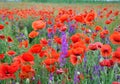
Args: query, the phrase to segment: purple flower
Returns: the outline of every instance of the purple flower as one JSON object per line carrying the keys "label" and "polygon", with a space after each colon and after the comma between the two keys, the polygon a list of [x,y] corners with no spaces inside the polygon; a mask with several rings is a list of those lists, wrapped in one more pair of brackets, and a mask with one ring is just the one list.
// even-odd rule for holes
{"label": "purple flower", "polygon": [[52,84],[53,78],[53,73],[50,73],[49,76],[49,83],[47,84]]}
{"label": "purple flower", "polygon": [[68,31],[70,35],[74,34],[75,33],[75,29],[71,24]]}
{"label": "purple flower", "polygon": [[65,32],[60,33],[62,34],[61,38],[62,36],[62,40],[61,51],[60,59],[59,57],[60,65],[61,67],[64,66],[65,62],[66,62],[65,57],[67,53],[68,49],[68,46],[66,34]]}

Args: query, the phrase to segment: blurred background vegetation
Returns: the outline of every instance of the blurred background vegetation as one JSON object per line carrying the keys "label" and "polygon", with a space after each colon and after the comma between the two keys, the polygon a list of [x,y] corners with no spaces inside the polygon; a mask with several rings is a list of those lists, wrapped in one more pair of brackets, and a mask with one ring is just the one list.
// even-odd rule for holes
{"label": "blurred background vegetation", "polygon": [[87,2],[120,2],[120,0],[0,0],[1,1],[6,2],[10,1],[11,2],[37,2],[48,3],[52,2],[50,3],[74,3]]}

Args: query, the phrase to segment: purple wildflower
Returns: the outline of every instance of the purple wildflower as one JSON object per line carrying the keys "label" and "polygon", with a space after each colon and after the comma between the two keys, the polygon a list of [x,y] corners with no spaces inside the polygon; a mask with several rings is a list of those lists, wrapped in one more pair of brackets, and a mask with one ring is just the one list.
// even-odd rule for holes
{"label": "purple wildflower", "polygon": [[60,33],[62,34],[62,42],[61,49],[61,53],[59,61],[60,61],[60,65],[61,67],[64,66],[66,60],[65,59],[66,53],[67,55],[68,46],[66,34],[65,32]]}
{"label": "purple wildflower", "polygon": [[47,84],[52,84],[53,78],[53,73],[50,73],[49,76],[49,83]]}
{"label": "purple wildflower", "polygon": [[74,34],[75,33],[75,29],[71,24],[68,31],[70,35]]}

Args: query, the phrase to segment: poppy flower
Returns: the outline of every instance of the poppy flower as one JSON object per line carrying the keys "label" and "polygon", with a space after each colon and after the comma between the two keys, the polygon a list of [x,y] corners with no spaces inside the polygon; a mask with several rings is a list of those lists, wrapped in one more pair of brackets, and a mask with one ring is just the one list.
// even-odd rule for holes
{"label": "poppy flower", "polygon": [[7,38],[7,42],[11,43],[12,41],[13,43],[13,40],[9,35]]}
{"label": "poppy flower", "polygon": [[61,42],[61,38],[60,38],[57,36],[55,36],[54,39],[55,42],[59,44],[63,43]]}
{"label": "poppy flower", "polygon": [[114,65],[114,62],[110,59],[104,59],[106,60],[102,60],[99,64],[102,66],[110,67]]}
{"label": "poppy flower", "polygon": [[24,40],[23,42],[22,40],[22,45],[26,48],[27,48],[29,44],[28,40]]}
{"label": "poppy flower", "polygon": [[103,44],[99,42],[95,42],[94,44],[96,45],[99,50],[101,48]]}
{"label": "poppy flower", "polygon": [[60,28],[61,31],[65,31],[67,28],[67,26],[65,25]]}
{"label": "poppy flower", "polygon": [[73,35],[72,35],[70,39],[71,39],[73,43],[78,42],[80,39],[80,35],[81,34],[77,33]]}
{"label": "poppy flower", "polygon": [[102,30],[102,27],[101,26],[97,26],[96,25],[95,30],[98,31]]}
{"label": "poppy flower", "polygon": [[65,14],[61,15],[59,19],[60,19],[61,22],[67,21],[68,17],[68,14]]}
{"label": "poppy flower", "polygon": [[22,65],[21,70],[23,72],[30,72],[32,68],[30,65]]}
{"label": "poppy flower", "polygon": [[86,51],[86,46],[84,42],[84,41],[81,40],[77,42],[73,44],[72,44],[71,48],[79,48],[77,47],[83,48],[84,52]]}
{"label": "poppy flower", "polygon": [[35,72],[32,68],[29,72],[22,71],[24,72],[21,71],[19,74],[19,76],[21,79],[32,78],[35,74]]}
{"label": "poppy flower", "polygon": [[56,71],[56,66],[54,65],[50,65],[52,66],[46,66],[46,69],[50,72],[52,73]]}
{"label": "poppy flower", "polygon": [[115,11],[114,13],[114,17],[115,16],[119,15],[119,11]]}
{"label": "poppy flower", "polygon": [[111,55],[112,49],[110,45],[106,44],[102,46],[100,50],[101,51],[101,55],[104,57],[107,57]]}
{"label": "poppy flower", "polygon": [[111,83],[113,84],[120,84],[120,82],[115,81],[113,82]]}
{"label": "poppy flower", "polygon": [[114,33],[110,35],[110,41],[114,44],[120,44],[120,32],[116,32],[116,30]]}
{"label": "poppy flower", "polygon": [[84,40],[86,44],[89,44],[91,41],[89,37],[85,37],[85,38]]}
{"label": "poppy flower", "polygon": [[91,50],[93,50],[93,51],[98,49],[97,45],[95,44],[89,44],[88,48]]}
{"label": "poppy flower", "polygon": [[64,71],[61,67],[60,69],[57,69],[56,72],[57,74],[61,74],[65,72]]}
{"label": "poppy flower", "polygon": [[32,24],[33,29],[35,30],[39,30],[44,28],[45,26],[46,28],[46,23],[44,21],[40,20],[36,21],[35,20]]}
{"label": "poppy flower", "polygon": [[30,61],[34,61],[34,57],[31,53],[27,52],[26,52],[22,54],[22,59],[25,61],[29,62]]}
{"label": "poppy flower", "polygon": [[19,42],[19,47],[20,49],[23,45],[26,49],[27,48],[29,44],[28,40],[24,40],[21,42]]}
{"label": "poppy flower", "polygon": [[86,23],[91,23],[96,17],[96,13],[95,12],[92,12],[88,13],[85,19]]}
{"label": "poppy flower", "polygon": [[10,22],[5,22],[6,25],[10,24],[8,23]]}
{"label": "poppy flower", "polygon": [[77,48],[72,49],[72,53],[77,56],[78,56],[84,53],[84,49],[79,47]]}
{"label": "poppy flower", "polygon": [[0,80],[9,79],[10,78],[14,79],[15,77],[14,73],[19,69],[15,68],[12,66],[5,63],[2,64],[0,64]]}
{"label": "poppy flower", "polygon": [[0,39],[3,40],[5,39],[5,36],[1,34],[0,35]]}
{"label": "poppy flower", "polygon": [[70,58],[70,62],[74,65],[81,63],[82,63],[82,59],[81,56],[79,56],[71,55]]}
{"label": "poppy flower", "polygon": [[3,30],[4,29],[4,25],[0,24],[0,30]]}
{"label": "poppy flower", "polygon": [[116,52],[113,52],[112,56],[112,60],[117,63],[120,63],[120,52],[118,51],[114,51]]}
{"label": "poppy flower", "polygon": [[0,60],[4,59],[4,54],[0,54]]}
{"label": "poppy flower", "polygon": [[111,24],[112,21],[108,20],[107,21],[106,19],[105,24]]}
{"label": "poppy flower", "polygon": [[34,44],[30,49],[29,51],[32,53],[36,54],[40,53],[42,49],[42,45],[40,44]]}
{"label": "poppy flower", "polygon": [[53,28],[47,28],[47,32],[50,33],[54,32],[53,31]]}
{"label": "poppy flower", "polygon": [[7,52],[8,56],[13,56],[17,53],[15,51],[11,50],[10,50]]}
{"label": "poppy flower", "polygon": [[85,23],[85,18],[81,13],[80,15],[76,15],[74,18],[77,22],[84,23]]}
{"label": "poppy flower", "polygon": [[42,62],[46,65],[54,65],[55,63],[56,61],[57,63],[57,60],[53,58],[48,58],[46,59]]}
{"label": "poppy flower", "polygon": [[105,32],[100,32],[100,38],[104,39],[106,36],[104,33]]}
{"label": "poppy flower", "polygon": [[40,40],[40,44],[44,45],[45,47],[48,43],[48,41],[44,38],[43,38]]}
{"label": "poppy flower", "polygon": [[39,54],[40,59],[41,58],[44,57],[47,53],[47,51],[46,50],[42,50]]}
{"label": "poppy flower", "polygon": [[29,37],[32,38],[34,38],[39,35],[39,32],[33,31],[29,33]]}

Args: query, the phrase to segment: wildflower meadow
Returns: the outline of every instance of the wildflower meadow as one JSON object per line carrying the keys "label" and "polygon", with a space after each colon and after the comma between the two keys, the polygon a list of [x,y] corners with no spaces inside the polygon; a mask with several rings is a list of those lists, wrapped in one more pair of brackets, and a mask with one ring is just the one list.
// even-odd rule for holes
{"label": "wildflower meadow", "polygon": [[0,84],[120,84],[120,3],[76,3],[72,4],[58,3],[43,3],[15,2],[17,3],[12,2],[6,3],[0,1]]}

